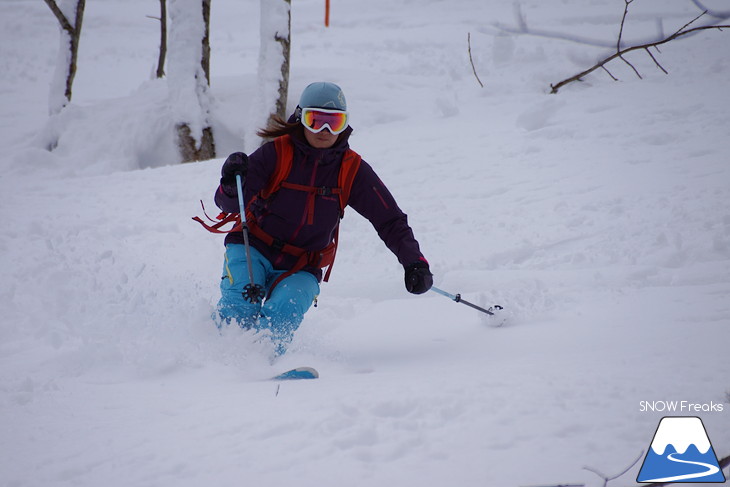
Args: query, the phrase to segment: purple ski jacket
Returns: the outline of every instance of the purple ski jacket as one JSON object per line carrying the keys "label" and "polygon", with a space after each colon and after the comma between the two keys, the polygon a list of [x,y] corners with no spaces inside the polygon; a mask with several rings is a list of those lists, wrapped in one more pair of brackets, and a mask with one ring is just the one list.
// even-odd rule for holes
{"label": "purple ski jacket", "polygon": [[[267,200],[257,199],[249,209],[253,214],[258,226],[271,236],[284,242],[310,251],[320,251],[331,243],[341,216],[338,195],[316,195],[313,218],[309,215],[306,192],[282,187]],[[371,222],[380,237],[404,267],[419,261],[425,261],[404,213],[398,206],[392,195],[371,167],[363,160],[354,179],[348,205]],[[337,187],[340,167],[352,129],[348,127],[332,148],[316,149],[309,145],[299,131],[290,136],[294,146],[294,158],[291,171],[286,181],[297,184],[320,187]],[[276,167],[277,157],[274,142],[267,142],[249,156],[248,169],[244,184],[244,201],[248,209],[250,200],[266,186]],[[289,270],[295,265],[297,258],[274,248],[249,234],[250,244],[263,254],[277,270]],[[239,213],[237,189],[219,185],[215,195],[215,203],[223,211],[229,213]],[[243,236],[239,231],[226,235],[225,244],[244,244]],[[322,276],[321,269],[306,266],[304,270],[314,274],[321,282]]]}

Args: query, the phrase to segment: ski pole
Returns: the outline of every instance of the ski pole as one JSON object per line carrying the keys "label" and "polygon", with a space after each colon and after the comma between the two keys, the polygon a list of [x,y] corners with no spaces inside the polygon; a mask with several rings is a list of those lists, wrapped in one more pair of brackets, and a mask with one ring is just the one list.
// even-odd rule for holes
{"label": "ski pole", "polygon": [[254,279],[251,258],[247,224],[246,219],[245,208],[243,200],[242,181],[241,174],[236,172],[236,180],[242,231],[244,239],[246,258],[249,277],[249,283],[244,287],[243,298],[252,303],[259,302],[263,297],[264,292],[262,286],[255,284]]}
{"label": "ski pole", "polygon": [[501,310],[504,308],[499,305],[495,305],[486,309],[483,308],[461,298],[461,294],[452,294],[440,289],[433,285],[430,289],[435,292],[449,298],[458,303],[464,304],[472,308],[487,314],[491,316],[495,316],[495,311]]}

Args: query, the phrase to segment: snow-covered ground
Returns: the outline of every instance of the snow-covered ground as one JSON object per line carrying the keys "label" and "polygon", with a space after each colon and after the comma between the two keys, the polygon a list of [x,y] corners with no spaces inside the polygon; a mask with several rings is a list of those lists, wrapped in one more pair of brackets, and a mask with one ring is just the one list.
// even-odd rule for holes
{"label": "snow-covered ground", "polygon": [[[612,50],[563,40],[505,33],[494,24],[517,26],[513,3],[490,0],[428,1],[332,0],[331,27],[323,28],[324,1],[294,1],[291,108],[305,84],[322,79],[338,82],[347,93],[354,129],[351,145],[377,170],[407,213],[440,287],[481,304],[501,303],[511,314],[508,326],[493,327],[473,310],[433,293],[413,297],[404,290],[402,270],[365,220],[351,210],[345,217],[337,264],[316,308],[309,312],[289,354],[272,367],[267,349],[248,334],[230,328],[221,336],[209,318],[218,294],[223,239],[203,231],[190,217],[200,213],[199,199],[210,207],[222,159],[178,166],[170,140],[165,81],[151,81],[158,43],[157,3],[139,0],[87,1],[73,103],[53,125],[47,125],[48,89],[57,56],[58,24],[43,1],[4,0],[0,28],[0,273],[0,486],[416,486],[516,486],[604,482],[583,466],[617,474],[648,448],[662,415],[700,415],[718,456],[730,455],[730,169],[727,152],[730,123],[728,32],[710,31],[667,44],[657,56],[670,75],[664,75],[644,52],[628,56],[645,78],[640,81],[623,62],[610,65],[619,83],[600,71],[549,96],[550,85],[581,71]],[[256,145],[249,135],[258,60],[258,2],[216,1],[212,5],[212,96],[219,156]],[[618,0],[525,1],[520,6],[529,27],[614,44],[625,4]],[[691,1],[637,0],[631,4],[624,37],[630,43],[656,35],[659,18],[666,34],[673,32],[700,13]],[[317,366],[320,380],[278,384],[263,379],[290,366]],[[642,402],[674,400],[715,407],[715,411],[646,412]],[[611,485],[633,485],[640,463]],[[53,153],[42,146],[52,132],[62,135]],[[476,71],[485,87],[474,78],[467,51],[468,32]],[[713,0],[708,8],[726,8],[725,2]]]}

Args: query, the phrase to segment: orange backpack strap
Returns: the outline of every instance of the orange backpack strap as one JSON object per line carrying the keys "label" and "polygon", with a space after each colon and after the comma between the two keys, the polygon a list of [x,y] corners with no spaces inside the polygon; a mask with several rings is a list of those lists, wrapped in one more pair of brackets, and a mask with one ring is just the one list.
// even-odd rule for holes
{"label": "orange backpack strap", "polygon": [[250,200],[246,208],[247,219],[252,220],[254,216],[249,209],[254,202],[260,199],[265,200],[281,188],[282,184],[288,176],[292,167],[294,155],[294,146],[289,135],[286,135],[275,138],[274,142],[276,154],[276,164],[266,186],[262,189]]}
{"label": "orange backpack strap", "polygon": [[[289,188],[305,191],[321,190],[321,188],[315,188],[285,182],[291,171],[294,157],[294,145],[289,134],[274,139],[277,158],[276,167],[267,185],[258,196],[263,199],[267,199],[284,185]],[[348,202],[353,182],[358,171],[362,159],[360,155],[348,148],[343,158],[342,165],[338,177],[338,187],[329,189],[332,194],[339,194],[341,211],[343,211]]]}
{"label": "orange backpack strap", "polygon": [[[362,157],[354,151],[349,148],[344,156],[338,177],[338,186],[340,190],[339,195],[341,212],[340,213],[340,218],[344,217],[344,211],[349,199],[353,183],[359,169]],[[328,257],[328,266],[323,281],[328,282],[332,270],[339,240],[339,221],[334,233],[333,241],[327,249],[331,254],[331,261]]]}
{"label": "orange backpack strap", "polygon": [[294,156],[294,146],[289,135],[285,135],[275,139],[274,141],[277,157],[276,165],[273,173],[266,187],[261,191],[260,196],[263,199],[267,199],[281,187],[282,182],[286,180],[291,170]]}
{"label": "orange backpack strap", "polygon": [[342,165],[338,177],[338,187],[340,188],[339,199],[340,197],[341,217],[344,213],[344,210],[348,203],[353,183],[359,169],[362,157],[354,151],[348,148],[343,158]]}

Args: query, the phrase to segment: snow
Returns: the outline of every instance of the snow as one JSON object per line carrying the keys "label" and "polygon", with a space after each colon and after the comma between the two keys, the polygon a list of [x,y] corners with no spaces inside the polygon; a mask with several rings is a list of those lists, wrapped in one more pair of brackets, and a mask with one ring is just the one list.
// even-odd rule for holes
{"label": "snow", "polygon": [[[293,350],[272,367],[267,344],[235,328],[219,334],[211,320],[222,262],[222,238],[207,233],[189,218],[200,213],[199,199],[210,208],[222,160],[177,165],[166,80],[152,80],[159,41],[156,4],[139,0],[88,2],[72,103],[49,122],[48,97],[58,54],[58,23],[43,2],[6,0],[0,22],[0,195],[0,476],[3,486],[229,485],[386,486],[604,484],[583,466],[618,473],[648,448],[663,412],[640,411],[640,401],[688,401],[694,404],[724,403],[724,410],[699,412],[718,457],[730,455],[727,372],[730,368],[730,169],[726,153],[729,122],[727,32],[709,31],[665,45],[657,58],[670,73],[665,76],[643,52],[629,55],[645,79],[639,80],[622,62],[610,65],[618,83],[600,71],[549,96],[550,85],[583,70],[611,49],[505,32],[494,25],[516,25],[512,4],[485,0],[385,2],[333,1],[329,29],[323,26],[323,1],[301,0],[293,4],[290,109],[307,83],[323,79],[339,83],[347,95],[353,128],[352,146],[372,164],[405,210],[441,288],[481,305],[502,304],[510,313],[510,323],[496,328],[475,311],[434,293],[413,297],[404,290],[402,270],[365,220],[348,210],[333,274],[295,339]],[[220,156],[243,148],[251,106],[258,102],[259,2],[219,2],[212,4],[210,114]],[[521,2],[528,27],[613,43],[625,3],[593,1]],[[673,32],[699,13],[691,2],[632,2],[623,40],[642,40],[655,34],[659,16],[665,32]],[[322,376],[314,381],[279,384],[264,380],[288,367],[315,366]],[[469,63],[466,38],[469,31],[475,67],[485,87],[480,89]],[[634,483],[637,465],[613,485]]]}
{"label": "snow", "polygon": [[[659,455],[663,455],[667,446],[671,444],[679,454],[684,453],[690,445],[695,445],[700,453],[704,454],[710,449],[711,445],[708,439],[700,418],[669,417],[663,419],[659,427],[651,444],[652,450]],[[683,440],[678,443],[677,438]]]}

